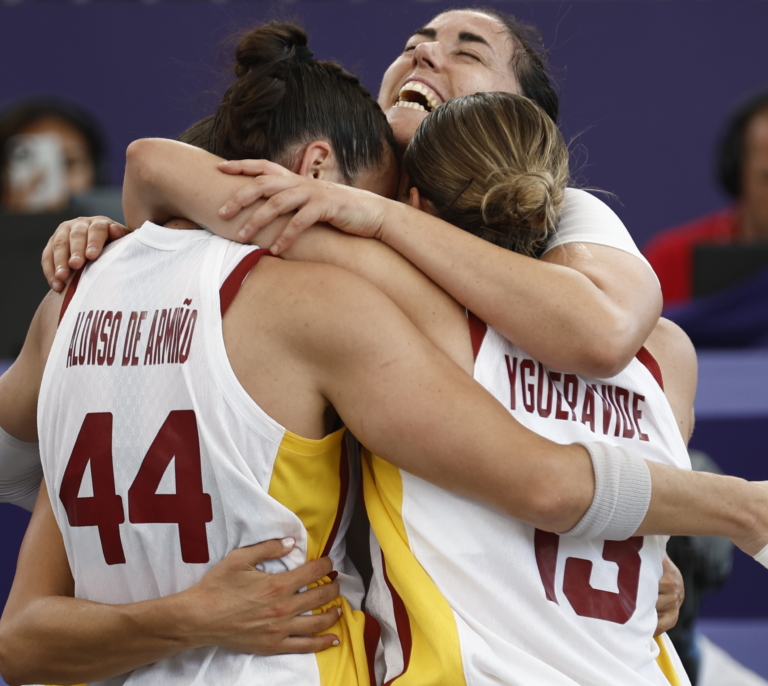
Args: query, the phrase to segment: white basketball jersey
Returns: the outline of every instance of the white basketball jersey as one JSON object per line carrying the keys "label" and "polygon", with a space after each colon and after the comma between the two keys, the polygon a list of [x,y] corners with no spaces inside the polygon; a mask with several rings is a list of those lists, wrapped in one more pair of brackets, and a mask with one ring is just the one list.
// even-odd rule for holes
{"label": "white basketball jersey", "polygon": [[[377,668],[378,681],[403,686],[534,686],[542,684],[564,686],[638,686],[687,684],[687,679],[668,639],[652,640],[657,621],[655,607],[667,537],[637,537],[621,542],[575,539],[541,531],[471,500],[450,494],[369,454],[364,463],[364,488],[374,539],[374,578],[366,609],[381,621],[382,641]],[[557,372],[543,365],[471,316],[476,378],[526,427],[558,443],[601,441],[629,448],[645,458],[689,469],[686,448],[661,385],[649,368],[659,369],[646,350],[617,376],[602,380]]]}
{"label": "white basketball jersey", "polygon": [[225,684],[229,685],[369,684],[369,669],[363,644],[364,618],[349,606],[359,604],[362,584],[344,571],[343,535],[350,515],[347,494],[353,492],[343,430],[316,441],[293,435],[263,412],[241,387],[228,361],[222,333],[222,313],[259,257],[252,247],[232,244],[203,231],[173,231],[147,223],[141,229],[110,247],[99,261],[89,264],[70,287],[67,304],[45,369],[39,404],[40,447],[49,496],[65,543],[77,597],[104,603],[126,603],[156,598],[188,589],[231,550],[263,541],[293,536],[298,545],[287,557],[264,564],[265,571],[278,573],[324,555],[332,556],[346,600],[338,600],[345,613],[332,631],[341,633],[341,645],[317,655],[250,656],[213,647],[191,650],[108,681],[112,684],[154,685]]}

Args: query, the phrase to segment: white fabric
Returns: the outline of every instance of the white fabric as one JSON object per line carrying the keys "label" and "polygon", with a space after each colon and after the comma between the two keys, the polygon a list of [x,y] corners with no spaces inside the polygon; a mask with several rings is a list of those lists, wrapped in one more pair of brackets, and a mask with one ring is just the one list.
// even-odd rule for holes
{"label": "white fabric", "polygon": [[600,199],[582,189],[566,188],[563,211],[556,232],[549,242],[546,252],[556,247],[573,243],[592,243],[620,249],[637,257],[650,267],[649,263],[639,250],[624,224],[610,207]]}
{"label": "white fabric", "polygon": [[762,565],[768,568],[768,544],[760,551],[753,558]]}
{"label": "white fabric", "polygon": [[639,455],[619,446],[613,446],[600,442],[580,443],[589,452],[595,477],[595,494],[591,506],[579,522],[571,529],[560,534],[586,538],[603,538],[607,540],[626,540],[636,532],[647,513],[651,498],[652,484],[650,473],[646,462]]}
{"label": "white fabric", "polygon": [[[630,686],[669,685],[655,660],[659,648],[652,639],[657,621],[655,607],[667,537],[655,536],[617,543],[597,539],[587,540],[546,534],[469,499],[458,497],[402,471],[403,490],[402,512],[411,550],[453,610],[461,644],[465,683],[472,686],[555,686]],[[635,359],[625,371],[605,381],[558,373],[545,367],[489,328],[478,355],[474,376],[526,427],[560,443],[600,441],[629,448],[648,459],[690,469],[688,454],[665,394],[645,366]],[[638,589],[619,592],[619,565],[610,559],[612,546],[623,558],[621,579],[634,576]],[[626,621],[597,618],[607,614],[605,607],[629,609]],[[385,641],[396,629],[386,611],[379,616]],[[601,392],[621,399],[621,408],[604,409]],[[590,617],[571,603],[592,598]],[[545,575],[549,569],[553,599],[547,599]],[[553,564],[547,564],[547,545],[554,544]],[[372,587],[384,588],[383,580],[375,578]],[[638,552],[630,548],[643,541]],[[571,586],[566,590],[566,575]]]}
{"label": "white fabric", "polygon": [[40,461],[38,442],[28,442],[17,439],[6,432],[0,426],[0,502],[12,503],[30,511],[34,508],[43,473]]}
{"label": "white fabric", "polygon": [[[141,229],[111,246],[100,259],[86,268],[52,345],[40,392],[39,419],[42,458],[51,502],[64,539],[78,597],[99,602],[121,603],[161,597],[188,588],[230,550],[269,539],[293,536],[298,543],[288,556],[262,565],[265,571],[276,572],[294,568],[306,560],[307,533],[298,516],[268,495],[272,470],[285,430],[254,403],[234,376],[224,347],[218,291],[223,277],[252,247],[233,245],[204,231],[173,231],[146,223]],[[211,647],[188,651],[102,683],[156,686],[207,684],[290,686],[320,684],[315,655],[250,656]],[[99,527],[71,524],[60,496],[63,477],[73,459],[84,418],[94,413],[111,413],[113,427],[105,445],[111,446],[115,493],[121,498],[125,519],[118,528],[126,562],[107,564]],[[205,526],[208,561],[184,562],[179,523],[139,523],[129,489],[138,483],[137,475],[149,459],[150,448],[173,455],[154,493],[198,492],[210,496],[212,516]],[[114,363],[67,365],[73,333],[91,312],[100,311],[123,314]],[[147,364],[146,347],[152,340],[154,313],[179,311],[187,324],[180,327],[180,351],[190,350],[186,361]],[[188,479],[197,435],[179,430],[160,439],[171,411],[193,411],[198,431],[202,486],[181,486],[177,479]],[[84,435],[90,460],[79,488],[80,501],[93,495],[98,458],[103,469],[104,436]],[[129,337],[131,312],[145,312],[135,359]],[[330,555],[343,573],[338,547]],[[193,510],[198,519],[205,508],[197,502]],[[103,336],[107,346],[111,333]]]}

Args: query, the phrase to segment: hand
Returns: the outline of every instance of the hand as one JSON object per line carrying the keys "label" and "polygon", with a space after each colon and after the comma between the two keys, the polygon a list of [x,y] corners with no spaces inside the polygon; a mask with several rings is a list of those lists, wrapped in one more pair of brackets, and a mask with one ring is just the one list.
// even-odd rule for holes
{"label": "hand", "polygon": [[657,629],[654,635],[657,636],[671,629],[676,625],[685,594],[683,578],[679,570],[666,553],[663,559],[663,574],[659,583],[659,595],[656,606],[658,617]]}
{"label": "hand", "polygon": [[[208,571],[197,584],[184,593],[189,596],[188,605],[198,621],[193,621],[194,645],[217,645],[237,652],[263,655],[317,652],[338,644],[339,638],[335,634],[313,635],[330,629],[339,619],[342,609],[336,604],[320,614],[302,615],[307,612],[323,607],[339,596],[339,584],[326,578],[333,573],[330,558],[314,560],[287,572],[268,574],[255,569],[255,565],[285,556],[294,546],[294,539],[285,539],[288,544],[275,540],[231,551],[222,561]],[[308,590],[300,593],[300,589],[315,585]]]}
{"label": "hand", "polygon": [[64,222],[57,228],[44,249],[41,262],[46,279],[55,292],[61,292],[70,274],[70,269],[79,269],[84,265],[86,259],[96,259],[101,253],[105,244],[109,241],[118,239],[130,232],[126,227],[104,216],[84,217]]}
{"label": "hand", "polygon": [[263,160],[244,160],[220,163],[219,168],[226,173],[257,176],[253,182],[239,191],[220,209],[219,214],[223,219],[229,219],[261,199],[267,199],[251,215],[239,232],[237,240],[250,241],[257,232],[279,216],[297,212],[270,248],[273,254],[280,254],[293,244],[302,232],[317,222],[327,222],[345,232],[365,237],[378,238],[388,200],[367,191],[294,174],[279,165]]}

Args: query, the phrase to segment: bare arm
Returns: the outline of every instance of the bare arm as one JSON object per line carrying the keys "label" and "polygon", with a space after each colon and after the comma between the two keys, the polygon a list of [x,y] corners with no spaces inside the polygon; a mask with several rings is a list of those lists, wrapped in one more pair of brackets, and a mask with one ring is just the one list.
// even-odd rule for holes
{"label": "bare arm", "polygon": [[[661,296],[657,280],[647,265],[625,251],[594,244],[576,243],[549,251],[539,262],[494,246],[438,219],[401,204],[354,189],[339,187],[338,192],[360,204],[376,204],[367,211],[354,214],[373,224],[371,233],[398,251],[454,297],[514,343],[548,365],[561,370],[604,378],[621,370],[637,352],[653,328],[661,310]],[[205,224],[217,233],[235,239],[251,213],[242,211],[223,224],[212,212],[219,207],[218,200],[233,186],[216,173],[215,159],[178,142],[155,140],[136,142],[129,148],[125,198],[143,198],[136,214],[126,201],[126,218],[130,212],[137,222],[151,217],[156,222],[181,213],[182,206],[193,220],[188,208],[205,194],[216,201]],[[132,177],[142,182],[141,193],[134,193],[130,185]],[[326,184],[322,185],[323,202],[329,202]],[[343,229],[331,216],[320,216]]]}
{"label": "bare arm", "polygon": [[596,244],[575,243],[553,249],[539,261],[498,247],[431,216],[427,217],[407,206],[389,208],[381,228],[381,239],[411,261],[454,297],[511,341],[544,363],[556,369],[602,378],[611,376],[624,368],[640,348],[654,326],[661,311],[661,298],[657,281],[649,268],[637,258],[621,250]]}
{"label": "bare arm", "polygon": [[[377,455],[420,477],[456,493],[476,499],[543,530],[559,532],[574,527],[591,503],[595,482],[589,457],[580,446],[560,446],[520,426],[502,405],[425,340],[402,313],[383,294],[351,274],[322,265],[299,265],[267,259],[259,279],[247,279],[252,296],[261,306],[258,325],[243,338],[250,340],[260,326],[283,324],[286,337],[279,345],[293,355],[291,367],[303,370],[301,377],[316,380],[318,391],[331,402],[354,433]],[[649,462],[653,485],[652,504],[638,535],[680,533],[726,535],[753,555],[768,541],[768,489],[739,479],[689,472]],[[263,293],[285,294],[274,298],[267,313]],[[289,309],[281,297],[291,300]]]}
{"label": "bare arm", "polygon": [[[74,598],[74,585],[63,543],[45,488],[43,488],[21,549],[13,587],[0,622],[0,672],[7,683],[78,683],[111,677],[172,656],[186,649],[216,644],[240,652],[268,654],[283,652],[307,652],[329,647],[336,636],[298,636],[328,629],[339,618],[335,608],[326,614],[302,617],[298,615],[332,600],[339,590],[334,582],[299,594],[300,589],[331,571],[331,563],[326,557],[280,575],[269,575],[256,570],[253,565],[288,554],[292,547],[275,540],[233,551],[190,589],[164,598],[122,605],[102,604]],[[286,610],[274,611],[280,604]]]}
{"label": "bare arm", "polygon": [[[113,676],[196,646],[221,645],[237,651],[264,654],[319,651],[331,646],[336,635],[311,636],[328,629],[339,619],[335,608],[321,614],[305,617],[300,614],[323,606],[338,596],[339,587],[335,581],[298,594],[303,588],[329,574],[333,566],[328,558],[313,561],[288,572],[271,575],[260,573],[253,565],[287,554],[292,548],[274,540],[232,552],[193,587],[175,596],[127,605],[105,605],[74,598],[70,567],[44,486],[20,552],[14,584],[0,622],[0,672],[7,683],[77,683]],[[62,297],[50,292],[37,310],[21,353],[12,367],[0,379],[0,427],[20,440],[37,440],[36,414],[37,398],[44,366],[56,328]]]}

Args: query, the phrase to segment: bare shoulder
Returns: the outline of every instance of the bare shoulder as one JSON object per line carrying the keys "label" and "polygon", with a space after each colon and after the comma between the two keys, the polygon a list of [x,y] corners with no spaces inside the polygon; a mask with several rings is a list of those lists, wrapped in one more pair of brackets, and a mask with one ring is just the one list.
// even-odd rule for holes
{"label": "bare shoulder", "polygon": [[684,439],[688,440],[693,429],[693,404],[696,392],[698,369],[696,353],[693,345],[686,333],[676,324],[662,317],[644,345],[659,363],[664,381],[665,392],[681,427]]}
{"label": "bare shoulder", "polygon": [[245,281],[233,307],[240,301],[239,310],[244,315],[239,317],[238,325],[251,329],[255,335],[263,336],[266,331],[269,340],[301,347],[303,356],[310,351],[320,352],[331,346],[335,349],[345,348],[371,335],[373,331],[392,324],[394,320],[404,320],[405,316],[389,297],[365,279],[342,268],[333,265],[303,262],[294,262],[268,257],[262,259]]}

